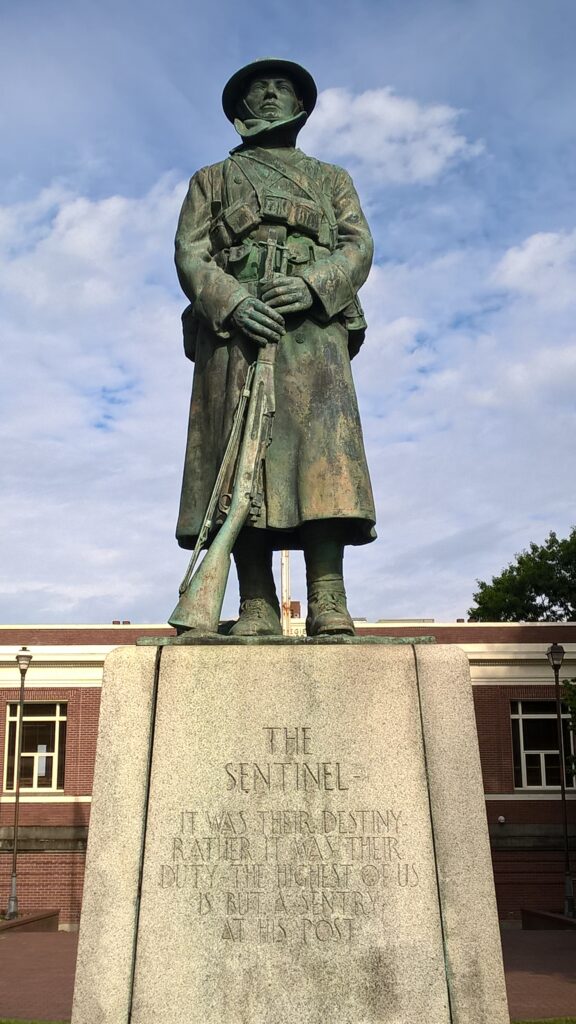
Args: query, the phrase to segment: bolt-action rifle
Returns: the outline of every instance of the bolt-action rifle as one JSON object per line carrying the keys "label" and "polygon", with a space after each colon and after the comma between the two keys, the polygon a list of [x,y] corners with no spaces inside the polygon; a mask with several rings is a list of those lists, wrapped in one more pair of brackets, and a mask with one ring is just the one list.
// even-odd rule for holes
{"label": "bolt-action rifle", "polygon": [[[179,588],[180,598],[168,621],[179,633],[191,631],[200,635],[217,633],[230,566],[232,550],[240,532],[249,517],[255,522],[263,505],[263,466],[267,447],[270,443],[275,406],[274,371],[277,343],[269,343],[259,348],[257,360],[250,365],[235,413],[229,439],[224,456],[186,573]],[[279,252],[281,274],[286,272],[286,253],[279,240],[281,229],[271,229],[265,245],[265,267],[260,283],[260,290],[273,279]],[[224,519],[214,536],[200,566],[196,568],[201,552],[214,528],[214,521],[218,508]],[[222,495],[222,486],[236,465],[231,495]]]}

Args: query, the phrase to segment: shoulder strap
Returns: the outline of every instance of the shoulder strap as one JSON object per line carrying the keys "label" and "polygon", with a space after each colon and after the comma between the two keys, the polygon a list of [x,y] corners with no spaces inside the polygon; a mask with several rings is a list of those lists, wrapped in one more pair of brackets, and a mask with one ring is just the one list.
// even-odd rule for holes
{"label": "shoulder strap", "polygon": [[229,180],[232,167],[230,158],[227,158],[224,162],[222,176],[222,185],[221,196],[220,196],[222,208],[227,208],[230,204],[230,199]]}
{"label": "shoulder strap", "polygon": [[238,159],[238,154],[234,153],[226,161],[227,164],[232,164],[238,168],[256,193],[259,200],[262,186],[264,183],[243,160]]}
{"label": "shoulder strap", "polygon": [[333,208],[322,189],[303,170],[296,168],[267,151],[261,150],[248,150],[241,153],[235,153],[232,158],[242,169],[249,181],[250,179],[246,171],[246,163],[250,161],[265,166],[274,170],[297,185],[307,196],[320,206],[326,217],[331,227],[335,225],[335,217]]}

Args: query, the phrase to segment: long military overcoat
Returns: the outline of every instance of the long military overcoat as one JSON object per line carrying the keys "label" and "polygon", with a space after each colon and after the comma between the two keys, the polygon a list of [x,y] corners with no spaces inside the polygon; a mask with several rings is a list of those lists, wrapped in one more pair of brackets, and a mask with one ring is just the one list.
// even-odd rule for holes
{"label": "long military overcoat", "polygon": [[[286,332],[278,344],[275,374],[276,409],[272,440],[265,456],[265,503],[258,525],[269,530],[274,548],[301,548],[298,527],[306,521],[335,518],[346,522],[346,543],[361,544],[374,539],[375,511],[348,351],[348,333],[342,314],[368,276],[373,252],[372,239],[350,176],[343,169],[309,158],[297,149],[274,151],[275,160],[284,160],[314,181],[333,211],[337,234],[334,250],[317,248],[314,260],[296,262],[289,270],[306,280],[315,299],[311,310],[286,316]],[[176,239],[176,261],[180,283],[193,306],[195,329],[195,365],[177,538],[181,547],[193,548],[213,488],[248,365],[257,355],[257,345],[230,325],[230,315],[241,300],[256,291],[253,282],[236,279],[231,262],[224,268],[209,235],[215,211],[222,207],[225,167],[224,161],[200,170],[192,177],[180,217]],[[249,181],[228,162],[226,174],[226,202],[232,206],[245,198],[254,199]],[[281,191],[304,199],[302,191],[293,180],[280,180]],[[265,185],[268,176],[272,187],[279,185],[279,176],[262,165],[258,170]],[[289,238],[302,241],[305,235],[289,230]]]}

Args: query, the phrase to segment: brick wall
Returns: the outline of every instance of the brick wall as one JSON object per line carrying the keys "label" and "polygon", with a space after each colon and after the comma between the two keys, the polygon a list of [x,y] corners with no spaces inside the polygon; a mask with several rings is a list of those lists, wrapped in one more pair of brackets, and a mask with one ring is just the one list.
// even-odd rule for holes
{"label": "brick wall", "polygon": [[516,851],[493,851],[492,857],[499,919],[518,919],[520,915],[520,908],[558,912],[562,912],[564,883],[564,860],[561,852],[551,852],[531,853]]}
{"label": "brick wall", "polygon": [[[84,878],[84,864],[85,858],[83,853],[21,853],[18,857],[18,887],[19,911],[24,914],[52,909],[60,909],[60,925],[77,926],[79,922]],[[0,854],[0,907],[5,908],[10,888],[10,878],[12,859],[10,854]]]}
{"label": "brick wall", "polygon": [[[92,790],[100,701],[100,689],[96,687],[84,688],[53,688],[28,690],[26,702],[65,702],[68,707],[64,795],[69,796],[91,795]],[[1,694],[0,713],[0,779],[3,779],[4,739],[6,732],[6,717],[8,704],[18,702],[19,692],[16,688],[12,690],[3,690]],[[50,800],[49,793],[46,801]]]}
{"label": "brick wall", "polygon": [[[83,888],[85,856],[83,852],[23,852],[18,855],[18,885],[19,909],[23,913],[60,908],[60,924],[76,927],[79,920]],[[66,702],[68,707],[64,796],[91,796],[92,788],[101,690],[95,688],[57,688],[35,689],[27,693],[28,700],[36,702]],[[90,815],[90,802],[58,803],[58,796],[47,793],[42,803],[29,803],[21,799],[19,816],[20,826],[55,827],[87,827]],[[19,689],[3,690],[0,706],[0,779],[3,779],[4,742],[7,704],[18,700]],[[10,887],[11,853],[2,853],[0,857],[0,908],[5,909]],[[14,818],[14,802],[0,802],[0,828],[11,829]],[[25,788],[20,795],[26,796]]]}
{"label": "brick wall", "polygon": [[63,626],[45,627],[31,626],[17,627],[0,627],[0,645],[15,646],[66,646],[72,648],[79,645],[93,645],[120,646],[134,644],[141,636],[176,636],[176,630],[169,627],[121,626],[89,626],[77,628]]}
{"label": "brick wall", "polygon": [[438,624],[431,622],[399,625],[393,623],[374,626],[358,626],[357,631],[359,635],[410,637],[433,636],[439,644],[485,644],[489,643],[516,644],[550,644],[554,642],[572,643],[576,642],[576,623],[549,624],[457,624]]}
{"label": "brick wall", "polygon": [[[56,803],[50,804],[46,798],[47,803],[37,804],[30,804],[20,801],[19,820],[21,826],[76,826],[83,827],[89,825],[90,815],[90,803]],[[12,826],[14,815],[14,802],[0,803],[0,826],[7,827]]]}
{"label": "brick wall", "polygon": [[[506,801],[491,800],[486,802],[488,822],[492,825],[497,824],[499,816],[503,816],[506,820],[506,824],[524,826],[528,825],[547,826],[560,830],[561,824],[561,802],[557,799],[553,800],[532,801],[528,800]],[[567,805],[567,817],[569,825],[576,826],[576,800],[568,800]]]}
{"label": "brick wall", "polygon": [[512,748],[512,739],[510,721],[510,687],[486,687],[476,687],[473,692],[484,787],[485,793],[510,793],[514,791]]}
{"label": "brick wall", "polygon": [[[473,693],[479,745],[485,792],[490,794],[514,793],[514,785],[511,716],[511,700],[555,700],[554,685],[485,686],[473,687]],[[539,815],[548,813],[546,801],[523,801],[524,807],[537,817],[518,819],[523,821],[546,822],[548,819]],[[497,812],[508,816],[504,810]],[[507,803],[509,811],[511,804]]]}

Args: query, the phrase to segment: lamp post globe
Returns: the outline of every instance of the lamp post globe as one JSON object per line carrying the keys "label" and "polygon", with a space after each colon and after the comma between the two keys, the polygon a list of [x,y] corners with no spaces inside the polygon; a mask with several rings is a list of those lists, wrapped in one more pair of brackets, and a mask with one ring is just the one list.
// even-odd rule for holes
{"label": "lamp post globe", "polygon": [[557,643],[554,643],[549,646],[546,653],[550,666],[555,670],[561,668],[565,653],[565,651],[562,645]]}

